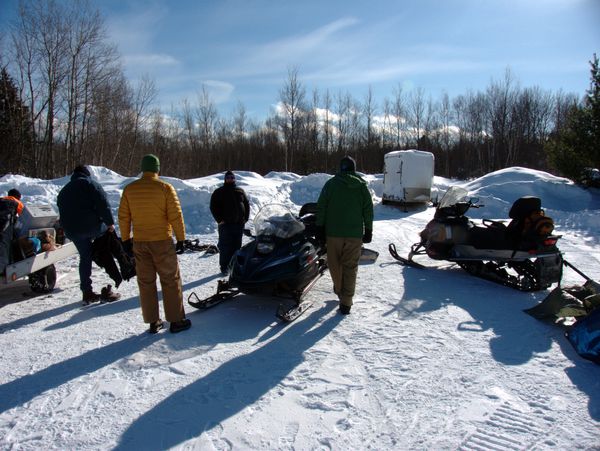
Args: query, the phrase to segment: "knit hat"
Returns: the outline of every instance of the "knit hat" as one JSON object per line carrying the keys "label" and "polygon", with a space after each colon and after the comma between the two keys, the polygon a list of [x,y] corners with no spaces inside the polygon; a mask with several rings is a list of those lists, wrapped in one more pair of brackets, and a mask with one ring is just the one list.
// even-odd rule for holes
{"label": "knit hat", "polygon": [[235,176],[233,172],[229,170],[225,172],[224,177],[225,181],[228,177],[230,178],[234,178],[235,180]]}
{"label": "knit hat", "polygon": [[346,156],[341,159],[340,164],[340,172],[354,172],[356,168],[355,160],[349,156]]}
{"label": "knit hat", "polygon": [[12,197],[16,198],[17,199],[21,199],[21,193],[15,188],[13,188],[9,190],[7,194]]}
{"label": "knit hat", "polygon": [[141,167],[142,172],[151,172],[158,173],[160,170],[160,163],[158,157],[152,154],[147,154],[142,158]]}
{"label": "knit hat", "polygon": [[84,165],[79,165],[74,168],[73,173],[79,173],[85,175],[89,177],[91,176],[91,174],[88,168]]}

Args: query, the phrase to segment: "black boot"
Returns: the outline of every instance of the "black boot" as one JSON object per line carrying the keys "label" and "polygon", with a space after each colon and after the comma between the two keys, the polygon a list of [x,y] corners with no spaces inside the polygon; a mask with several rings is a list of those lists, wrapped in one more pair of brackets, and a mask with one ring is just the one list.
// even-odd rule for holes
{"label": "black boot", "polygon": [[100,295],[96,293],[91,289],[89,290],[83,291],[82,300],[84,305],[87,305],[94,302],[99,302],[100,300]]}
{"label": "black boot", "polygon": [[191,321],[188,319],[184,318],[182,320],[170,323],[170,332],[172,333],[176,333],[189,329],[191,326]]}
{"label": "black boot", "polygon": [[155,334],[156,333],[160,330],[163,329],[164,325],[163,321],[160,319],[158,319],[158,320],[150,324],[148,332],[151,334]]}
{"label": "black boot", "polygon": [[344,315],[346,315],[350,314],[351,306],[343,304],[340,304],[339,309],[340,313]]}

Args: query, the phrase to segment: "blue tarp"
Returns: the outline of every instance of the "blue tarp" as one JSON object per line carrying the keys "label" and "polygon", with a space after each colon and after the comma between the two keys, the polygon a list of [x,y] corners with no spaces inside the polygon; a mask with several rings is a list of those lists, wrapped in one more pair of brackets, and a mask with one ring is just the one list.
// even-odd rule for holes
{"label": "blue tarp", "polygon": [[566,333],[567,338],[581,356],[594,362],[600,365],[600,308],[596,308],[589,315],[582,319],[577,321]]}

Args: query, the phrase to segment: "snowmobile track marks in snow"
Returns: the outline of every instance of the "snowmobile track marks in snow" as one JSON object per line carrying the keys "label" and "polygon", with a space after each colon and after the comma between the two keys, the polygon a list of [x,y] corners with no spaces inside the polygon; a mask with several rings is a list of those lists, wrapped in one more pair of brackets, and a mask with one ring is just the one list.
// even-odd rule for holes
{"label": "snowmobile track marks in snow", "polygon": [[545,432],[545,427],[539,425],[545,421],[541,418],[536,418],[535,412],[524,412],[514,406],[509,402],[504,402],[483,424],[460,445],[459,449],[466,451],[493,450],[521,450],[528,449],[533,446],[538,442],[538,438],[542,437]]}

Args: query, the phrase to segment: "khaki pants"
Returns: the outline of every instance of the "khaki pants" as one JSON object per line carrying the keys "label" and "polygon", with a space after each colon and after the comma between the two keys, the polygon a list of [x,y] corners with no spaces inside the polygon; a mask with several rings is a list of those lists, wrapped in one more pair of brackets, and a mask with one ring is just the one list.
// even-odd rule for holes
{"label": "khaki pants", "polygon": [[331,237],[327,237],[327,261],[329,270],[334,286],[334,292],[338,295],[341,304],[351,306],[353,303],[352,299],[355,293],[355,288],[358,269],[358,265],[361,254],[362,238]]}
{"label": "khaki pants", "polygon": [[145,323],[151,323],[157,321],[160,317],[156,279],[156,275],[159,275],[162,292],[165,319],[169,322],[181,321],[185,316],[183,301],[182,284],[178,262],[173,242],[168,240],[139,242],[134,241],[133,249],[136,263],[137,280],[140,294],[140,300],[143,318]]}

